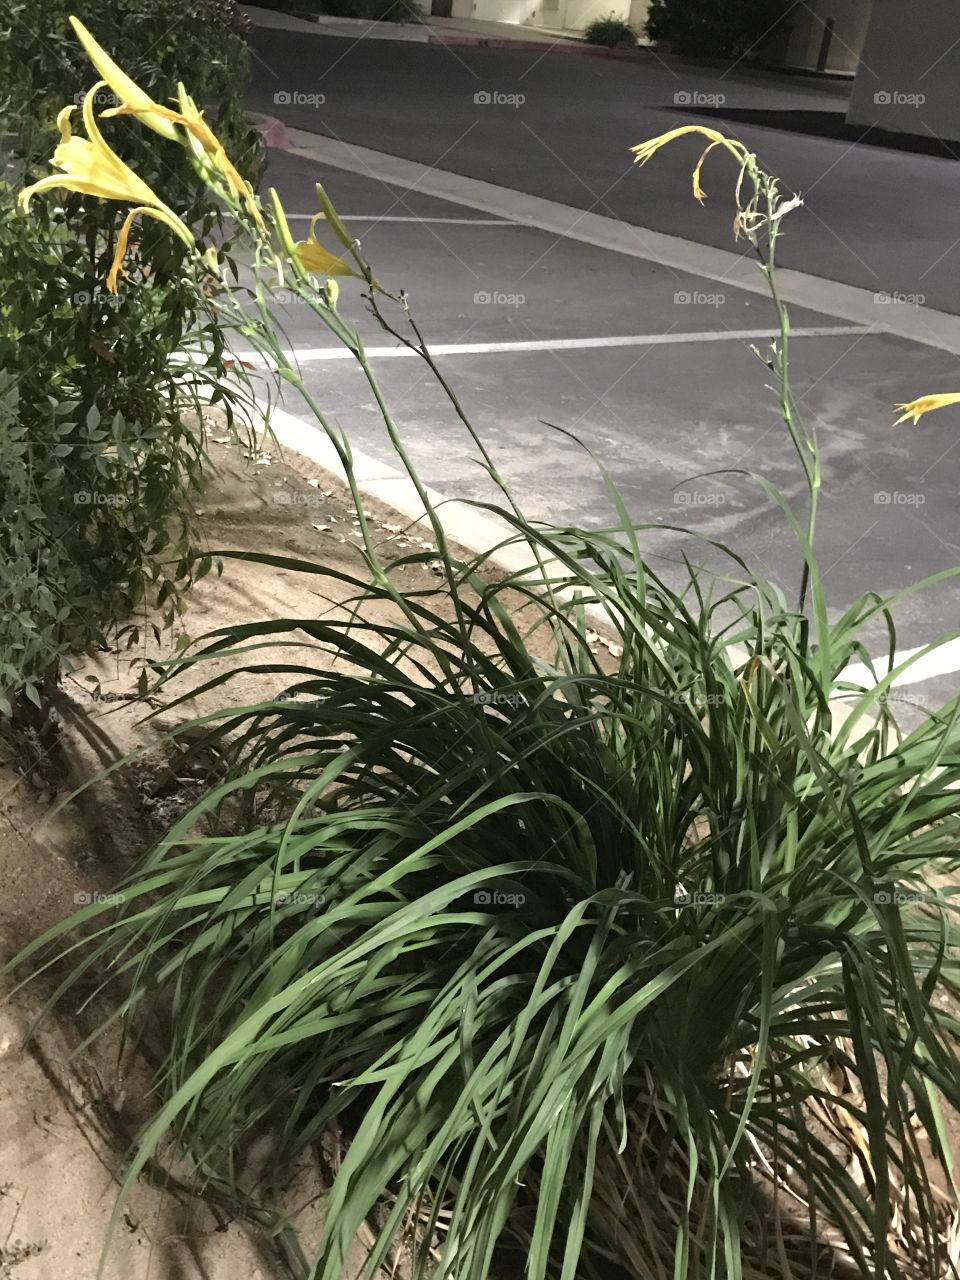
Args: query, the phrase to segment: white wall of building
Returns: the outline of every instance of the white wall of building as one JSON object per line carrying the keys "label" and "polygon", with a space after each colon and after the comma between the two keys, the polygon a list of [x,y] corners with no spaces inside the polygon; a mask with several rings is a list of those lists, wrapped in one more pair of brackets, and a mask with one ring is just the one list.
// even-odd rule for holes
{"label": "white wall of building", "polygon": [[829,22],[834,22],[828,48],[827,61],[824,70],[832,72],[855,72],[869,23],[872,0],[805,0],[797,4],[785,22],[789,24],[789,33],[781,56],[785,66],[817,70],[825,33]]}
{"label": "white wall of building", "polygon": [[595,20],[612,15],[627,22],[630,17],[630,0],[558,0],[563,20],[563,30],[582,30]]}
{"label": "white wall of building", "polygon": [[453,0],[452,16],[521,24],[530,24],[534,19],[534,15],[542,0]]}
{"label": "white wall of building", "polygon": [[631,25],[641,39],[645,39],[644,28],[650,7],[649,0],[632,0],[629,13],[629,21]]}
{"label": "white wall of building", "polygon": [[848,113],[848,122],[858,125],[874,124],[885,129],[960,141],[960,4],[955,0],[875,0]]}
{"label": "white wall of building", "polygon": [[638,10],[645,17],[648,0],[619,0],[453,0],[452,16],[545,27],[562,30],[581,31],[593,21],[611,14],[632,23],[639,32],[633,13]]}

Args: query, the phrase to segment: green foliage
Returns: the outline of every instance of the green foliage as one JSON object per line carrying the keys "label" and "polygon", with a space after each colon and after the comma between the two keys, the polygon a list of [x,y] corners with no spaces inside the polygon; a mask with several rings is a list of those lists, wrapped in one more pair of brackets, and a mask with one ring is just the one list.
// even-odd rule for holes
{"label": "green foliage", "polygon": [[[28,217],[15,207],[16,187],[49,170],[57,112],[65,103],[80,102],[97,78],[67,21],[74,0],[42,0],[4,7],[5,40],[0,40],[0,93],[6,96],[10,186],[0,186],[0,479],[4,519],[0,535],[0,589],[6,606],[0,632],[0,712],[10,710],[11,700],[38,702],[62,656],[105,644],[111,627],[142,602],[161,601],[166,623],[172,622],[182,590],[209,564],[196,547],[190,502],[202,479],[203,432],[183,426],[183,411],[200,406],[196,394],[220,369],[223,340],[213,323],[190,251],[159,222],[141,219],[125,264],[131,278],[114,298],[103,285],[126,205],[61,193],[34,199]],[[90,0],[81,13],[94,32],[110,38],[113,53],[153,97],[167,101],[183,79],[216,116],[222,139],[255,186],[262,171],[263,147],[245,117],[243,98],[249,62],[242,23],[232,0],[188,6],[174,21],[164,0]],[[203,238],[222,223],[205,185],[174,146],[126,118],[101,123],[110,144]],[[170,360],[186,350],[202,351],[201,367],[189,377]],[[229,410],[232,400],[219,391],[216,398]]]}
{"label": "green foliage", "polygon": [[[14,695],[38,702],[45,672],[67,654],[105,645],[109,628],[138,605],[159,599],[171,624],[180,593],[209,563],[196,548],[191,496],[202,482],[203,430],[183,423],[184,412],[199,408],[218,377],[223,343],[215,328],[196,329],[202,294],[188,275],[162,287],[124,287],[115,298],[101,285],[109,254],[69,236],[58,215],[47,217],[43,201],[36,201],[36,221],[13,209],[10,193],[0,190],[0,478],[0,597],[5,601],[0,630],[0,711],[8,711]],[[171,352],[192,345],[203,362],[191,371],[171,364]],[[213,399],[232,413],[232,398],[213,390]]]}
{"label": "green foliage", "polygon": [[[171,1132],[205,1193],[274,1231],[297,1280],[340,1280],[351,1243],[365,1221],[378,1222],[363,1280],[408,1244],[412,1280],[490,1280],[509,1241],[523,1250],[529,1280],[606,1280],[617,1262],[640,1276],[769,1280],[817,1274],[818,1241],[835,1240],[864,1280],[944,1275],[949,1152],[941,1105],[960,1106],[956,888],[930,889],[960,869],[960,701],[900,740],[885,696],[900,667],[865,692],[843,678],[879,625],[895,647],[894,604],[871,595],[831,615],[811,546],[820,465],[788,386],[788,319],[766,359],[809,486],[810,533],[762,477],[797,535],[802,569],[799,607],[728,551],[720,566],[659,577],[643,554],[644,536],[608,481],[614,523],[599,532],[531,524],[516,506],[452,393],[452,403],[504,496],[495,512],[533,570],[491,581],[486,556],[459,563],[404,449],[358,335],[332,307],[324,288],[295,273],[292,284],[355,357],[381,407],[387,432],[425,502],[437,549],[383,563],[354,485],[367,573],[354,576],[264,553],[259,564],[314,576],[318,599],[348,593],[349,617],[293,617],[225,628],[167,669],[198,676],[183,699],[223,694],[224,708],[191,723],[179,767],[213,751],[223,773],[120,886],[121,906],[93,904],[34,943],[72,964],[65,988],[89,971],[115,987],[121,1017],[137,1028],[162,996],[166,1017],[159,1103],[125,1178],[120,1201]],[[346,1146],[326,1202],[324,1235],[310,1258],[277,1211],[277,1194],[306,1156],[341,1136]],[[738,217],[771,264],[787,200],[747,156]],[[296,385],[265,306],[246,332]],[[229,705],[233,677],[246,689],[282,678],[286,696]],[[615,665],[593,651],[587,607],[617,639]],[[418,333],[393,329],[371,284],[370,305],[389,332],[417,349],[445,385]],[[401,592],[414,566],[438,560],[435,588]],[[840,1133],[856,1133],[855,1158],[814,1120],[828,1106]],[[311,399],[352,481],[349,447]],[[248,1180],[250,1143],[268,1134],[255,1185]],[[353,260],[369,286],[373,275],[353,244]],[[810,1206],[802,1220],[790,1208],[796,1193]],[[318,191],[335,233],[352,244]]]}
{"label": "green foliage", "polygon": [[636,33],[628,23],[612,14],[607,17],[597,19],[588,26],[584,33],[584,38],[587,42],[612,48],[631,48],[636,47],[638,40]]}
{"label": "green foliage", "polygon": [[[116,1213],[168,1133],[192,1163],[199,1189],[274,1233],[297,1280],[340,1280],[358,1230],[377,1223],[362,1280],[401,1260],[412,1280],[489,1280],[503,1241],[519,1243],[530,1280],[607,1280],[617,1263],[648,1280],[784,1280],[832,1273],[831,1246],[866,1280],[938,1280],[950,1271],[952,1161],[942,1104],[960,1109],[960,969],[954,881],[960,866],[960,699],[901,736],[886,698],[892,682],[921,652],[864,690],[843,675],[879,630],[896,652],[895,607],[911,592],[831,610],[812,548],[821,475],[816,439],[789,387],[789,319],[775,286],[775,250],[783,218],[796,206],[739,142],[726,143],[739,168],[736,226],[757,251],[780,318],[779,338],[760,354],[806,481],[807,524],[762,476],[754,477],[796,533],[800,590],[795,604],[730,551],[691,540],[667,579],[650,566],[639,527],[610,481],[611,527],[592,531],[529,523],[517,506],[398,297],[398,317],[321,188],[317,198],[383,326],[426,360],[503,496],[491,509],[508,527],[507,551],[534,568],[492,581],[488,557],[458,561],[406,451],[357,331],[337,312],[333,294],[261,238],[263,272],[289,265],[284,281],[354,356],[381,411],[386,432],[423,500],[437,549],[383,562],[358,493],[347,442],[303,385],[271,319],[264,286],[244,331],[307,401],[340,456],[356,500],[365,571],[357,576],[265,553],[257,563],[314,577],[317,599],[349,595],[345,610],[225,627],[164,670],[199,677],[168,709],[222,691],[226,706],[191,723],[180,762],[216,755],[218,781],[152,848],[109,901],[93,903],[37,940],[23,955],[71,962],[54,999],[91,975],[117,988],[119,1017],[138,1029],[164,1007],[156,1109],[126,1173]],[[293,1169],[343,1139],[325,1209],[323,1234],[310,1258],[274,1206]],[[247,689],[283,679],[286,696],[229,705],[233,676]],[[616,638],[616,662],[596,656],[589,627],[598,621]],[[436,561],[431,587],[400,591],[413,567]]]}
{"label": "green foliage", "polygon": [[791,0],[652,0],[645,28],[647,34],[655,43],[668,42],[675,53],[695,58],[720,59],[738,58],[748,53],[760,51],[766,38],[791,9]]}
{"label": "green foliage", "polygon": [[[338,1280],[352,1236],[383,1196],[392,1206],[363,1276],[372,1277],[413,1213],[427,1241],[440,1223],[438,1268],[420,1247],[412,1275],[487,1280],[501,1233],[524,1243],[531,1280],[549,1276],[608,1276],[611,1259],[648,1258],[651,1275],[707,1276],[782,1275],[777,1232],[798,1275],[811,1250],[788,1211],[775,1226],[772,1187],[755,1153],[779,1152],[811,1199],[814,1231],[838,1230],[861,1276],[940,1275],[932,1164],[945,1161],[934,1091],[959,1106],[955,889],[930,890],[930,878],[960,864],[960,736],[957,703],[898,744],[880,686],[856,705],[879,716],[841,729],[827,699],[843,689],[843,665],[861,656],[860,630],[888,612],[871,596],[813,635],[775,591],[731,560],[731,590],[710,601],[701,573],[674,590],[644,563],[629,521],[600,533],[532,526],[507,508],[500,513],[552,568],[513,582],[483,583],[480,562],[457,566],[441,546],[444,581],[426,595],[348,579],[360,602],[349,622],[291,618],[230,628],[197,655],[231,660],[205,691],[287,675],[287,697],[222,711],[194,724],[192,752],[218,747],[227,776],[156,845],[124,885],[121,912],[90,906],[68,924],[97,923],[86,966],[116,979],[124,1016],[135,1021],[160,990],[170,1002],[168,1054],[158,1073],[164,1096],[128,1176],[126,1191],[169,1126],[194,1160],[199,1183],[244,1210],[251,1188],[236,1181],[254,1134],[272,1135],[257,1194],[266,1202],[302,1155],[341,1128],[352,1138],[332,1189],[316,1269],[296,1275]],[[810,1107],[826,1098],[862,1133],[866,1157],[855,1167],[809,1125]],[[624,651],[613,673],[591,651],[585,616],[560,598],[572,589],[599,607]],[[260,564],[313,574],[326,595],[324,568],[263,554]],[[365,623],[363,601],[397,605],[396,622]],[[249,649],[288,642],[290,659],[258,664]],[[840,1100],[827,1087],[838,1068],[853,1082]],[[931,1138],[933,1161],[919,1149],[915,1116]],[[516,629],[516,600],[526,600],[523,634]]]}
{"label": "green foliage", "polygon": [[[250,71],[245,22],[234,0],[211,0],[182,6],[173,14],[167,0],[89,0],[79,7],[74,0],[9,0],[0,19],[9,37],[0,42],[0,93],[9,96],[6,128],[15,135],[15,147],[31,164],[45,164],[57,135],[54,120],[63,104],[80,102],[97,77],[69,24],[68,17],[76,12],[127,73],[159,102],[174,98],[179,80],[188,85],[193,96],[217,121],[217,130],[237,166],[257,185],[262,167],[263,149],[246,120],[243,97]],[[209,209],[202,184],[186,166],[171,162],[169,150],[153,135],[127,121],[116,123],[110,137],[123,159],[130,163],[150,186],[162,186],[168,203],[192,223]]]}

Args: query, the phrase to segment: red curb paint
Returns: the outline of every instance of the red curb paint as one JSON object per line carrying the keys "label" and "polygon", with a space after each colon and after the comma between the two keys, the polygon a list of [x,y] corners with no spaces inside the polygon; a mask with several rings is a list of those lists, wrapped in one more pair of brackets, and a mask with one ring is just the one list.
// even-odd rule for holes
{"label": "red curb paint", "polygon": [[257,113],[250,113],[250,122],[260,135],[264,143],[268,148],[284,150],[293,150],[285,124],[278,119]]}

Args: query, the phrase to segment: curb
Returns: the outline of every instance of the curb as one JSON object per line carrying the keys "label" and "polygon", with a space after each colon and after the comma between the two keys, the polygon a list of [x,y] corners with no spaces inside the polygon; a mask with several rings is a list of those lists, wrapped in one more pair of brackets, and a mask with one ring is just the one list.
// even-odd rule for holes
{"label": "curb", "polygon": [[[353,475],[360,492],[387,505],[407,519],[421,525],[429,532],[431,528],[425,507],[413,482],[406,473],[362,451],[351,449]],[[257,431],[270,430],[283,448],[306,458],[344,483],[346,475],[334,445],[322,429],[284,409],[256,399],[256,408],[264,422],[255,424]],[[459,544],[474,555],[486,554],[506,539],[517,537],[516,530],[495,516],[480,512],[467,502],[447,497],[431,487],[424,485],[430,504],[441,511],[444,530],[451,542]],[[536,567],[535,559],[514,543],[489,554],[488,562],[509,574],[523,573]]]}
{"label": "curb", "polygon": [[[517,538],[517,531],[495,516],[477,511],[470,503],[446,497],[429,486],[424,486],[432,507],[440,512],[446,537],[474,555],[485,555],[487,563],[509,576],[540,575],[540,569],[528,543],[512,542],[507,546],[499,545],[507,538]],[[351,450],[353,475],[360,493],[381,502],[429,533],[433,530],[416,488],[407,474],[361,451]],[[268,427],[282,448],[309,460],[341,482],[347,480],[337,452],[322,429],[277,406],[255,399],[256,408],[263,420],[255,429],[265,433]],[[582,605],[584,616],[600,634],[615,639],[607,609],[596,603]],[[853,698],[846,694],[829,699],[835,718],[834,734],[851,718]],[[733,667],[745,664],[750,654],[741,644],[726,645],[727,657]],[[575,606],[582,593],[573,588],[558,588],[556,597]],[[856,719],[871,724],[877,719],[872,709]],[[864,668],[865,684],[870,677]]]}
{"label": "curb", "polygon": [[591,44],[566,37],[558,37],[555,42],[526,40],[503,37],[462,34],[440,35],[433,33],[426,43],[433,45],[467,47],[483,47],[501,49],[515,49],[540,52],[544,54],[562,54],[634,60],[652,56],[652,50],[645,46],[634,49],[617,49]]}
{"label": "curb", "polygon": [[[511,577],[540,576],[541,570],[530,543],[515,540],[522,536],[506,522],[493,515],[481,512],[467,502],[445,496],[430,486],[424,485],[430,504],[440,515],[446,538],[475,556],[484,556],[486,564]],[[359,492],[390,507],[400,515],[432,534],[432,527],[416,486],[406,473],[361,451],[351,449],[352,472]],[[262,419],[254,428],[263,434],[269,429],[282,448],[306,458],[342,483],[346,481],[345,472],[334,446],[322,429],[281,408],[255,398],[255,406]],[[612,638],[608,610],[595,602],[582,605],[584,615],[596,630]],[[575,606],[582,597],[582,592],[573,588],[558,587],[554,596]],[[730,648],[731,660],[747,656]],[[555,563],[562,570],[559,562],[544,559],[545,568]]]}
{"label": "curb", "polygon": [[314,24],[320,29],[318,34],[335,37],[350,37],[358,34],[360,38],[372,38],[404,43],[414,43],[425,44],[429,42],[428,32],[422,30],[422,24],[414,20],[403,23],[396,23],[380,19],[372,20],[325,14],[305,16],[304,21]]}
{"label": "curb", "polygon": [[259,134],[264,144],[268,148],[286,151],[293,151],[293,146],[286,125],[277,118],[250,111],[247,115],[251,125]]}

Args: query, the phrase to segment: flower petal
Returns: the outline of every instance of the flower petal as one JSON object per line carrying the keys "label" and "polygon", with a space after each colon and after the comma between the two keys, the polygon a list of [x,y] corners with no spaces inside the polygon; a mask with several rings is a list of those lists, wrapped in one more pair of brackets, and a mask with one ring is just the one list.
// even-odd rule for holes
{"label": "flower petal", "polygon": [[170,140],[175,140],[177,135],[174,126],[155,109],[158,105],[117,65],[78,18],[70,16],[71,24],[92,63],[104,81],[122,102],[134,108],[148,127]]}
{"label": "flower petal", "polygon": [[71,104],[63,107],[57,116],[57,125],[60,135],[61,144],[65,143],[70,140],[72,133],[70,117],[75,109],[75,105]]}
{"label": "flower petal", "polygon": [[58,188],[64,184],[63,175],[53,174],[41,179],[20,191],[18,198],[18,203],[24,212],[28,211],[30,202],[35,194]]}
{"label": "flower petal", "polygon": [[106,288],[112,294],[117,294],[117,283],[119,275],[123,270],[122,264],[126,254],[130,232],[136,218],[140,215],[149,216],[164,223],[191,246],[195,243],[195,238],[182,221],[165,206],[161,205],[157,207],[149,206],[137,207],[131,210],[125,219],[120,231],[111,268],[106,278]]}
{"label": "flower petal", "polygon": [[703,190],[700,184],[700,177],[704,163],[710,152],[718,146],[722,145],[721,141],[714,140],[710,142],[701,155],[693,172],[693,193],[696,199],[702,204],[706,197],[706,193]]}
{"label": "flower petal", "polygon": [[120,230],[115,251],[113,262],[106,278],[106,287],[109,293],[116,295],[118,291],[117,286],[118,277],[123,269],[123,263],[126,253],[130,231],[137,216],[143,209],[135,208],[129,212]]}
{"label": "flower petal", "polygon": [[747,149],[735,139],[727,137],[716,130],[704,125],[684,125],[676,128],[631,148],[637,163],[642,165],[664,146],[679,137],[691,134],[699,134],[715,145],[725,145],[729,149],[745,153]]}
{"label": "flower petal", "polygon": [[896,405],[898,409],[904,410],[902,416],[896,420],[894,425],[898,425],[911,417],[915,425],[922,415],[940,408],[949,406],[960,402],[960,393],[942,393],[928,395],[909,402]]}
{"label": "flower petal", "polygon": [[309,240],[299,242],[296,246],[296,259],[309,272],[320,275],[328,276],[356,274],[350,266],[340,258],[332,254],[312,236]]}

